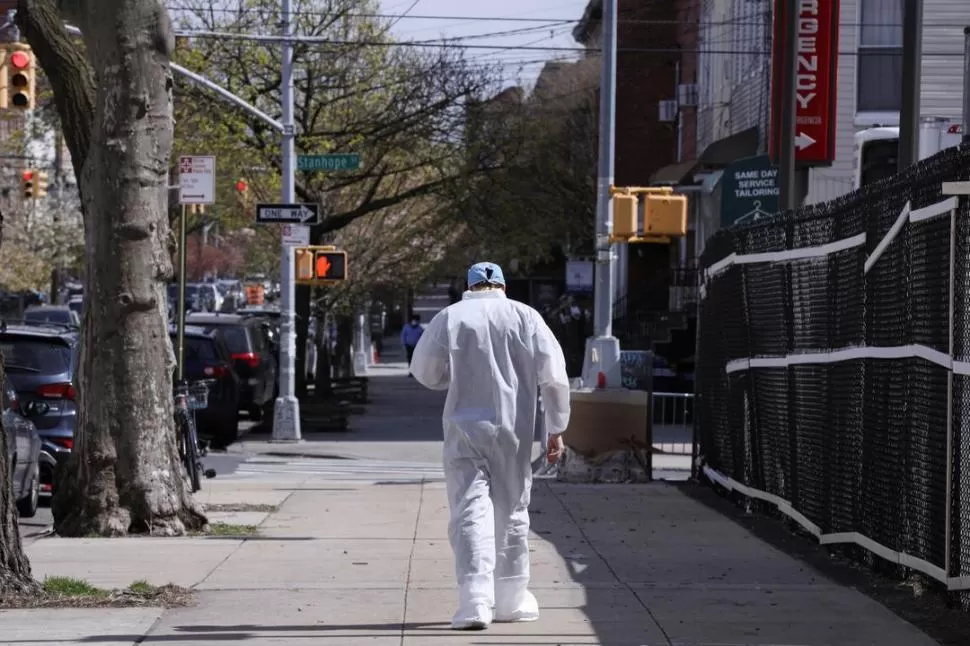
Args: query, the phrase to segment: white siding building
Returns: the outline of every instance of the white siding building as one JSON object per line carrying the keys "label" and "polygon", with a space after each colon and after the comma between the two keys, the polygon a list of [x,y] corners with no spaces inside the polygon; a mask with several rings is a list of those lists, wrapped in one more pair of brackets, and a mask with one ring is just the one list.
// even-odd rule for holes
{"label": "white siding building", "polygon": [[[827,201],[853,190],[854,134],[859,130],[876,125],[898,125],[901,82],[903,0],[841,0],[837,93],[835,159],[831,167],[814,168],[810,174],[807,203]],[[702,0],[699,65],[698,150],[753,126],[760,127],[759,152],[767,151],[766,134],[770,104],[771,15],[773,0]],[[942,117],[959,121],[962,113],[964,29],[970,15],[970,0],[924,0],[921,117]],[[708,176],[704,186],[710,189],[719,179],[716,174]],[[711,221],[700,226],[709,235],[717,225]]]}

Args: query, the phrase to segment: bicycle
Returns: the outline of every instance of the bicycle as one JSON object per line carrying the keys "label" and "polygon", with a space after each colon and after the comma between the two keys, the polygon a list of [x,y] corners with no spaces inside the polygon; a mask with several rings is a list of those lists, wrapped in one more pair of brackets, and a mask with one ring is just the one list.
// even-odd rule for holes
{"label": "bicycle", "polygon": [[209,383],[205,380],[193,382],[187,382],[183,380],[176,385],[175,392],[175,416],[177,440],[180,457],[185,468],[193,493],[201,490],[201,476],[204,472],[207,478],[212,477],[216,474],[213,470],[204,471],[200,458],[207,453],[205,446],[200,444],[195,421],[195,411],[207,408]]}

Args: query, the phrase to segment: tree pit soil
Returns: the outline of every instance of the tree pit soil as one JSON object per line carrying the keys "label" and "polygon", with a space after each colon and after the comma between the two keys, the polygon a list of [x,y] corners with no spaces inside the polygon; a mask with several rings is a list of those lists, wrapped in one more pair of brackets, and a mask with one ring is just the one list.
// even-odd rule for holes
{"label": "tree pit soil", "polygon": [[0,610],[18,609],[99,608],[159,607],[166,608],[186,607],[195,604],[192,590],[171,584],[155,586],[142,581],[134,583],[126,589],[107,590],[94,587],[80,580],[57,577],[44,581],[36,593],[18,595],[14,594],[0,595]]}

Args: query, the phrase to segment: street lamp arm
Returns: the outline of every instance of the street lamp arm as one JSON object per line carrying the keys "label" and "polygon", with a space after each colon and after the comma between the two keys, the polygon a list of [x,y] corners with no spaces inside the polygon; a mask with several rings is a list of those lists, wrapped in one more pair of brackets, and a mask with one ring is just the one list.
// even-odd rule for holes
{"label": "street lamp arm", "polygon": [[[173,71],[214,92],[223,98],[264,121],[280,133],[284,131],[282,123],[264,112],[205,77],[171,61],[170,66]],[[78,27],[68,24],[64,27],[70,34],[81,35],[81,31]]]}

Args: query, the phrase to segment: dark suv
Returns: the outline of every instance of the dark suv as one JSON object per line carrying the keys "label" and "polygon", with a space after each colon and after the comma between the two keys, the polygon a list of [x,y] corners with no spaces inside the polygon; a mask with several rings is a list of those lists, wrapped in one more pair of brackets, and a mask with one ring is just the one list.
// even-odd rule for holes
{"label": "dark suv", "polygon": [[66,461],[73,446],[77,411],[75,381],[78,363],[78,340],[76,332],[70,327],[50,324],[40,325],[9,325],[0,322],[0,348],[7,377],[15,389],[21,408],[25,408],[31,402],[43,403],[42,414],[31,415],[30,419],[35,425],[42,442],[42,449],[52,460],[41,460],[41,482],[43,490],[50,491],[53,484],[54,469],[52,464]]}
{"label": "dark suv", "polygon": [[276,394],[277,370],[276,357],[269,339],[270,328],[266,322],[259,319],[231,314],[199,313],[186,316],[186,325],[198,327],[206,331],[217,331],[230,351],[234,369],[241,381],[239,409],[248,411],[252,419],[259,421],[267,411],[271,420]]}
{"label": "dark suv", "polygon": [[[200,434],[210,436],[215,447],[226,447],[238,438],[240,379],[234,370],[231,353],[218,333],[187,325],[185,329],[184,353],[185,365],[184,375],[187,381],[205,380],[209,382],[209,392],[206,408],[196,412]],[[171,340],[177,353],[177,331],[175,326],[170,326]]]}

